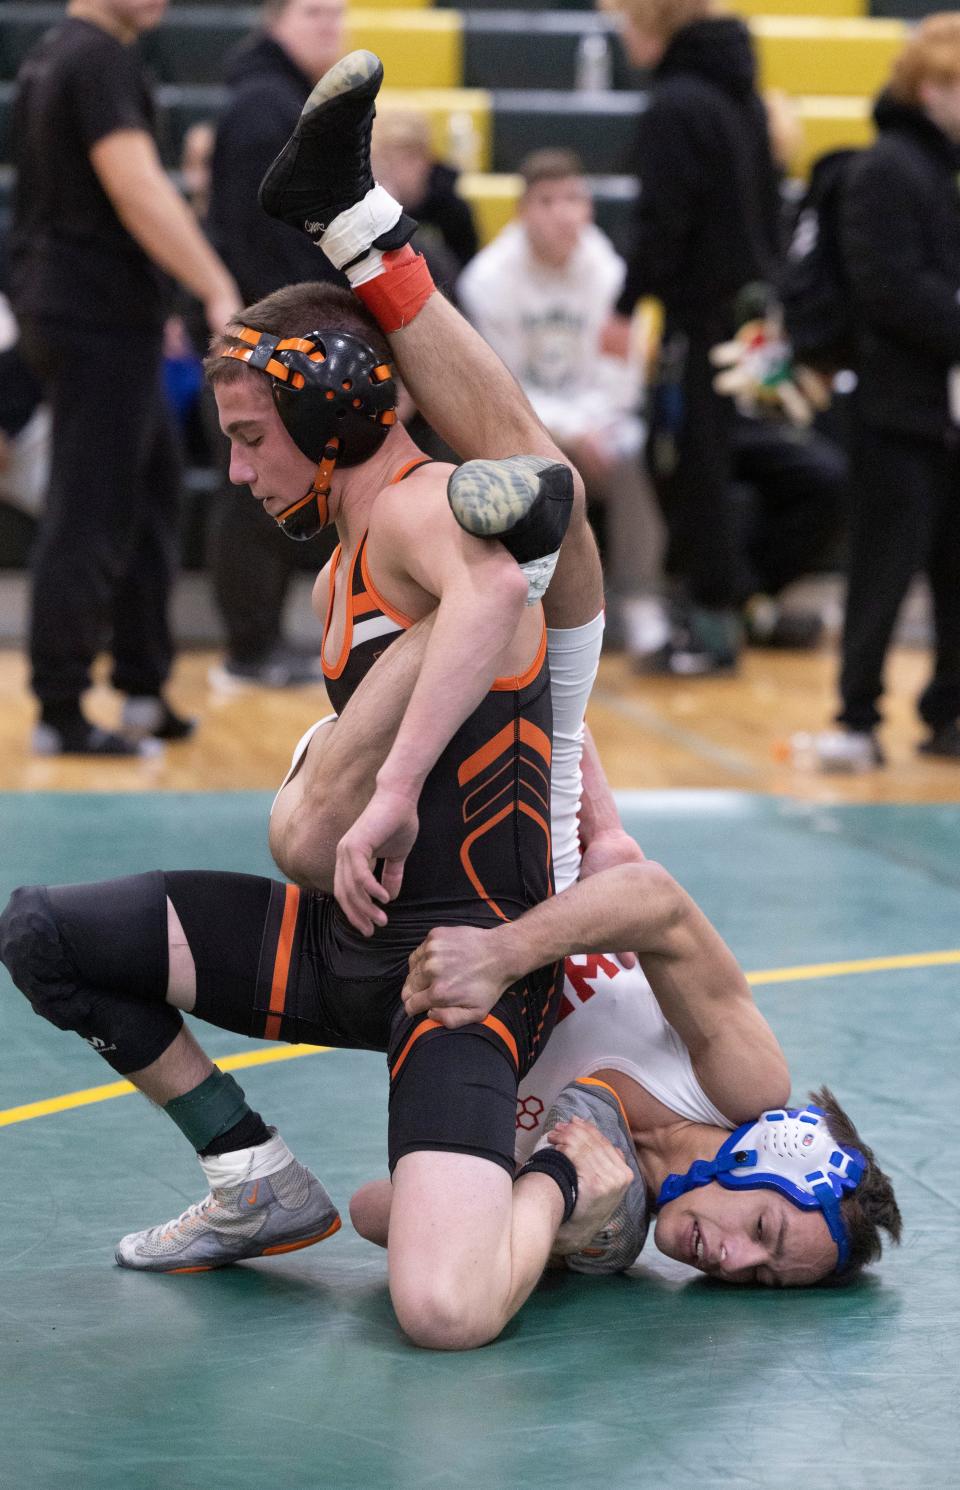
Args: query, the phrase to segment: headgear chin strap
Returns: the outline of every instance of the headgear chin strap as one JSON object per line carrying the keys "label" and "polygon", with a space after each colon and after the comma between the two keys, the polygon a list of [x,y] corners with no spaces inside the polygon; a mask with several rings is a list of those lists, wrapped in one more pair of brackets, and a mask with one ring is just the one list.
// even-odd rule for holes
{"label": "headgear chin strap", "polygon": [[820,1208],[838,1251],[838,1273],[845,1268],[850,1252],[849,1236],[840,1208],[841,1198],[857,1186],[866,1169],[866,1160],[857,1149],[837,1143],[829,1132],[823,1108],[811,1105],[801,1109],[774,1110],[763,1113],[757,1121],[740,1126],[721,1146],[713,1160],[697,1160],[684,1175],[669,1174],[658,1195],[658,1207],[714,1180],[730,1190],[772,1188],[802,1209]]}
{"label": "headgear chin strap", "polygon": [[287,535],[300,541],[314,537],[329,521],[328,499],[334,465],[348,466],[364,462],[379,448],[396,419],[397,392],[390,368],[367,343],[347,333],[314,331],[303,337],[282,338],[243,325],[230,333],[244,345],[227,348],[222,355],[241,361],[269,378],[273,400],[284,426],[298,449],[318,465],[310,489],[274,519]]}
{"label": "headgear chin strap", "polygon": [[338,440],[334,436],[325,449],[309,489],[306,494],[281,512],[275,519],[282,530],[288,537],[297,541],[306,541],[316,536],[329,521],[329,497],[332,475],[337,458]]}

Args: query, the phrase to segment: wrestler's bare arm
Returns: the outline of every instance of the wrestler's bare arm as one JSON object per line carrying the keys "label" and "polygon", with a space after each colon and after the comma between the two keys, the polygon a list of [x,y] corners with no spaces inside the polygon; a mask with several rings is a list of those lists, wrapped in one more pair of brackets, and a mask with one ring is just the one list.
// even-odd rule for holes
{"label": "wrestler's bare arm", "polygon": [[433,614],[418,622],[390,645],[361,682],[340,717],[314,735],[297,771],[279,793],[269,824],[269,848],[280,871],[300,886],[333,892],[337,843],[359,816],[373,794],[376,775],[390,749],[414,687],[434,621]]}
{"label": "wrestler's bare arm", "polygon": [[[457,729],[482,700],[499,673],[523,671],[535,651],[543,620],[536,608],[526,608],[526,579],[504,547],[475,538],[458,527],[447,505],[444,484],[421,479],[418,498],[393,486],[378,496],[366,556],[375,585],[387,588],[413,616],[435,610],[434,624],[408,704],[384,763],[377,772],[374,796],[338,845],[334,888],[338,902],[353,926],[368,936],[388,918],[383,906],[398,895],[405,861],[418,832],[417,802],[425,779]],[[372,871],[376,860],[384,861],[379,880]]]}
{"label": "wrestler's bare arm", "polygon": [[687,1046],[698,1078],[712,1100],[733,1121],[745,1121],[763,1107],[781,1105],[789,1095],[789,1072],[779,1044],[753,1000],[749,985],[730,950],[700,909],[662,866],[648,860],[609,869],[588,878],[501,928],[436,928],[412,957],[403,999],[409,1013],[430,1009],[431,1016],[454,1026],[484,1017],[505,988],[536,968],[577,952],[597,952],[620,946],[633,948],[666,1018]]}

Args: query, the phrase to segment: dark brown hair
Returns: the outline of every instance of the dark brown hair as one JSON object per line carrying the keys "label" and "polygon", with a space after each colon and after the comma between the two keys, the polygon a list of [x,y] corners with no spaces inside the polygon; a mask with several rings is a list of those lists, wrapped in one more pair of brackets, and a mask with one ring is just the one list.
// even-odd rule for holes
{"label": "dark brown hair", "polygon": [[564,180],[571,177],[582,177],[585,173],[582,160],[574,151],[560,148],[544,148],[530,153],[519,163],[518,172],[523,180],[525,192],[543,181]]}
{"label": "dark brown hair", "polygon": [[250,375],[246,364],[223,355],[226,350],[244,345],[230,328],[243,326],[282,337],[307,335],[312,331],[341,331],[355,336],[368,344],[382,361],[391,362],[391,351],[385,336],[369,312],[348,290],[328,283],[308,281],[284,287],[243,310],[221,333],[212,337],[204,366],[207,382],[233,381]]}
{"label": "dark brown hair", "polygon": [[811,1095],[811,1101],[823,1109],[830,1133],[839,1144],[852,1146],[862,1154],[866,1162],[866,1172],[856,1188],[841,1200],[841,1213],[850,1237],[850,1257],[843,1272],[824,1279],[823,1283],[846,1283],[856,1277],[866,1265],[880,1258],[882,1251],[882,1229],[894,1243],[900,1243],[902,1220],[890,1179],[877,1165],[873,1152],[863,1140],[829,1088],[822,1087]]}

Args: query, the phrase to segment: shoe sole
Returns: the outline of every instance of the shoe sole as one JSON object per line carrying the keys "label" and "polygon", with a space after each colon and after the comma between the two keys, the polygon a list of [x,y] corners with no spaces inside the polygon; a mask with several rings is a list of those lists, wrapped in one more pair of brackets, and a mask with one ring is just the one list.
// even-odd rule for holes
{"label": "shoe sole", "polygon": [[169,1268],[149,1267],[137,1267],[123,1261],[115,1253],[115,1260],[120,1267],[135,1271],[170,1274],[190,1274],[216,1270],[236,1263],[261,1257],[278,1255],[295,1252],[320,1243],[338,1232],[342,1226],[342,1220],[338,1214],[332,1224],[322,1233],[290,1242],[276,1244],[265,1248],[226,1259],[222,1262]]}
{"label": "shoe sole", "polygon": [[534,457],[516,457],[508,461],[474,460],[459,466],[449,478],[447,490],[448,502],[460,526],[478,537],[498,537],[510,531],[529,513],[540,492],[539,473],[556,462]]}
{"label": "shoe sole", "polygon": [[375,78],[376,84],[363,101],[369,101],[377,96],[383,80],[383,63],[373,52],[361,49],[350,53],[329,69],[315,86],[303,107],[295,135],[308,125],[313,114],[328,103],[349,93],[367,87]]}
{"label": "shoe sole", "polygon": [[475,460],[460,466],[449,478],[447,489],[448,502],[458,524],[476,537],[502,539],[520,564],[552,558],[551,573],[569,522],[573,504],[573,481],[568,466],[542,457],[524,456],[497,461]]}

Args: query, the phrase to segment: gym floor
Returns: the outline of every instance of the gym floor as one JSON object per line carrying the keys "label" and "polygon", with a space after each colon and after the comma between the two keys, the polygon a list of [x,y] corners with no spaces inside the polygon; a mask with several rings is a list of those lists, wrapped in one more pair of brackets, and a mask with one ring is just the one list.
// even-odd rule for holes
{"label": "gym floor", "polygon": [[[15,1490],[199,1490],[215,1483],[237,1490],[468,1490],[625,1490],[629,1487],[889,1490],[956,1485],[960,1442],[955,1344],[960,1326],[960,1227],[949,1145],[957,1106],[959,806],[808,803],[779,796],[718,790],[622,793],[626,825],[703,903],[741,959],[791,1060],[797,1097],[822,1080],[832,1085],[894,1179],[905,1220],[905,1239],[866,1280],[847,1290],[773,1291],[719,1287],[648,1250],[632,1273],[611,1280],[550,1275],[496,1344],[465,1356],[431,1355],[408,1346],[391,1316],[383,1255],[345,1228],[326,1243],[295,1254],[195,1276],[137,1276],[112,1265],[118,1236],[177,1213],[203,1193],[195,1161],[169,1125],[137,1096],[117,1091],[110,1072],[78,1041],[36,1019],[0,970],[4,1037],[0,1057],[0,1123],[3,1127],[0,1484]],[[98,793],[0,794],[0,896],[20,882],[82,880],[162,866],[271,871],[263,834],[270,793]],[[253,1102],[325,1181],[344,1213],[353,1187],[384,1170],[386,1077],[380,1055],[264,1046],[200,1027],[209,1049],[237,1070]]]}

